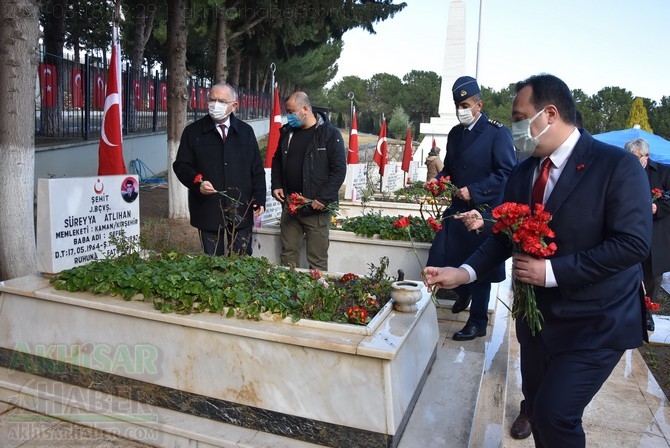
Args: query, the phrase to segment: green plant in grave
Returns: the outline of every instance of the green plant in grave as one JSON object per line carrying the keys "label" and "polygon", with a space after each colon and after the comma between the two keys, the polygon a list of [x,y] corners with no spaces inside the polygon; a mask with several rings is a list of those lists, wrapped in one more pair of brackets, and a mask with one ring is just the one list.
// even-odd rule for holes
{"label": "green plant in grave", "polygon": [[358,235],[369,237],[377,235],[382,239],[390,240],[409,241],[411,233],[411,239],[417,242],[432,242],[436,232],[430,227],[429,223],[420,216],[416,216],[408,217],[409,221],[409,231],[405,228],[399,228],[393,224],[399,219],[403,217],[402,215],[392,216],[385,216],[378,212],[369,212],[362,215],[354,217],[334,220],[331,225],[331,229],[352,232]]}
{"label": "green plant in grave", "polygon": [[295,319],[306,318],[315,320],[362,324],[368,322],[352,321],[346,314],[351,307],[364,308],[370,319],[389,301],[392,279],[386,275],[387,261],[378,267],[371,265],[370,276],[364,277],[348,274],[347,281],[334,277],[323,277],[319,271],[302,271],[273,265],[265,258],[234,255],[223,257],[213,257],[203,254],[193,256],[177,253],[156,253],[144,258],[134,251],[115,258],[102,259],[59,273],[50,280],[56,289],[71,291],[86,291],[96,294],[119,296],[126,300],[151,300],[155,309],[165,312],[189,313],[208,312],[224,314],[228,317],[259,319],[261,314],[268,312]]}

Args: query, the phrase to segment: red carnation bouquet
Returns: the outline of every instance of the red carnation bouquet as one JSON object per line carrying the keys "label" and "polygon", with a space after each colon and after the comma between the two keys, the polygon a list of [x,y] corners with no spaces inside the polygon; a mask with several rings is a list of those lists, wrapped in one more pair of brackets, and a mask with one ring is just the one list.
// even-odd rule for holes
{"label": "red carnation bouquet", "polygon": [[[529,254],[541,258],[545,258],[555,253],[557,248],[555,243],[546,243],[545,238],[553,238],[555,235],[548,225],[552,218],[551,214],[545,211],[543,204],[536,204],[532,214],[529,205],[510,202],[506,202],[493,209],[492,214],[495,221],[493,228],[493,233],[501,232],[507,235],[512,243],[515,251]],[[543,317],[537,306],[534,286],[514,279],[513,284],[514,297],[512,311],[513,318],[521,317],[527,321],[533,336],[542,329],[542,323]]]}
{"label": "red carnation bouquet", "polygon": [[663,196],[663,194],[662,190],[658,188],[651,189],[652,203],[659,199]]}
{"label": "red carnation bouquet", "polygon": [[649,296],[645,296],[645,305],[647,310],[652,311],[658,311],[660,308],[660,304],[655,302],[652,302],[651,298]]}
{"label": "red carnation bouquet", "polygon": [[[454,193],[458,188],[450,181],[450,176],[433,179],[424,185],[424,189],[428,194],[420,200],[420,214],[423,220],[427,222],[431,229],[437,233],[442,228],[443,210],[451,204],[452,197]],[[424,211],[427,213],[428,217],[424,216]]]}
{"label": "red carnation bouquet", "polygon": [[[289,200],[288,207],[289,213],[293,215],[297,214],[300,209],[313,203],[313,199],[309,199],[305,197],[300,193],[294,192],[289,195]],[[329,212],[333,215],[337,215],[337,211],[339,210],[338,202],[334,201],[328,204],[324,209],[324,210]]]}

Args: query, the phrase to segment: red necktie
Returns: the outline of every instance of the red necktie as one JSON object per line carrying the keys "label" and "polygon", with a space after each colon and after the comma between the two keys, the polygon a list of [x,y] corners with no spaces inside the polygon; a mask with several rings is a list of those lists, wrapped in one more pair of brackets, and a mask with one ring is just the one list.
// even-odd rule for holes
{"label": "red necktie", "polygon": [[222,139],[225,144],[227,136],[226,130],[226,127],[228,127],[224,124],[220,124],[219,126],[221,130],[222,135]]}
{"label": "red necktie", "polygon": [[542,163],[541,167],[541,171],[539,176],[536,180],[533,186],[531,196],[531,207],[538,203],[543,204],[545,189],[548,180],[551,167],[552,163],[550,158],[548,156]]}

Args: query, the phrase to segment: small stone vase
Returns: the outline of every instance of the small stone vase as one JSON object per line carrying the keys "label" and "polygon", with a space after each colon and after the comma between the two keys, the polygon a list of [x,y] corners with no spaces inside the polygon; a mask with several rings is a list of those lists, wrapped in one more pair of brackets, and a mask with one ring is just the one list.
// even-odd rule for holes
{"label": "small stone vase", "polygon": [[404,280],[392,283],[391,297],[394,302],[393,307],[396,311],[403,312],[416,312],[418,309],[416,304],[422,297],[423,293],[422,291],[423,285],[417,282]]}

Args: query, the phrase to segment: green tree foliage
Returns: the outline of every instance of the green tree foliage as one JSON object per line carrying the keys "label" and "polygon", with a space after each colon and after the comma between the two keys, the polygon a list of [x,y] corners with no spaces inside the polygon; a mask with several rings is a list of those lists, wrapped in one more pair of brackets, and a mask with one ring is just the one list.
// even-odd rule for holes
{"label": "green tree foliage", "polygon": [[336,62],[341,53],[342,47],[342,42],[338,40],[330,42],[315,49],[301,56],[298,55],[291,57],[283,63],[278,65],[275,75],[280,87],[280,95],[285,97],[294,91],[301,90],[311,94],[323,88],[325,79],[332,79],[337,69]]}
{"label": "green tree foliage", "polygon": [[649,116],[649,120],[651,125],[655,131],[656,134],[666,139],[670,139],[670,96],[663,96],[659,104],[657,105],[653,102],[651,102]]}
{"label": "green tree foliage", "polygon": [[343,113],[346,118],[346,124],[348,128],[351,124],[351,104],[350,93],[353,93],[353,103],[356,108],[358,117],[358,129],[361,130],[361,125],[360,116],[361,112],[368,110],[368,93],[367,89],[368,81],[355,76],[347,76],[338,82],[334,83],[332,87],[324,90],[323,100],[322,104],[326,104],[334,111]]}
{"label": "green tree foliage", "polygon": [[395,107],[392,114],[387,126],[387,136],[398,139],[404,139],[406,135],[407,127],[411,125],[410,118],[401,105]]}
{"label": "green tree foliage", "polygon": [[403,83],[397,76],[385,73],[379,73],[374,75],[369,82],[367,91],[369,100],[368,105],[368,109],[375,114],[379,116],[390,113],[394,110],[396,106],[401,105],[400,93],[403,88]]}
{"label": "green tree foliage", "polygon": [[584,122],[585,127],[591,134],[598,134],[612,130],[625,129],[628,115],[633,99],[632,93],[625,89],[617,87],[607,87],[602,89],[595,95],[589,103],[589,108],[593,115],[594,123]]}
{"label": "green tree foliage", "polygon": [[79,52],[94,49],[99,49],[104,52],[111,44],[111,32],[114,15],[114,6],[113,2],[94,0],[67,0],[67,4],[65,22],[65,44],[66,48],[71,49],[75,52],[75,59],[79,61]]}
{"label": "green tree foliage", "polygon": [[498,92],[482,85],[483,109],[484,113],[490,118],[498,121],[509,127],[511,124],[511,114],[514,95],[514,84],[510,84],[508,87]]}
{"label": "green tree foliage", "polygon": [[[428,123],[431,117],[438,116],[438,110],[441,78],[434,72],[412,70],[403,77],[403,88],[399,95],[402,104],[409,116],[409,120],[418,126],[419,123]],[[413,131],[416,136],[419,133],[418,128]]]}
{"label": "green tree foliage", "polygon": [[641,129],[649,132],[653,132],[648,120],[647,110],[644,105],[642,98],[636,97],[633,101],[628,117],[626,128],[631,128],[635,126],[635,125],[639,125]]}

